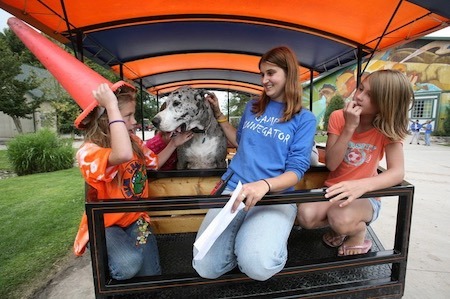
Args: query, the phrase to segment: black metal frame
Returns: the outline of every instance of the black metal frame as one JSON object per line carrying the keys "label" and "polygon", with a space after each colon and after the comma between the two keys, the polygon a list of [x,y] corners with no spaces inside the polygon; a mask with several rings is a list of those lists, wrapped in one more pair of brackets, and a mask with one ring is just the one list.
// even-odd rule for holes
{"label": "black metal frame", "polygon": [[[299,289],[295,290],[286,290],[272,294],[259,294],[258,298],[266,297],[293,298],[304,297],[325,298],[331,296],[335,298],[340,296],[345,297],[360,298],[384,296],[401,298],[404,291],[414,192],[414,186],[404,180],[401,185],[368,193],[362,197],[398,197],[397,218],[395,232],[394,247],[390,250],[385,250],[369,226],[369,233],[373,235],[380,250],[363,255],[329,258],[310,261],[306,260],[294,265],[287,266],[274,277],[285,277],[306,275],[312,273],[328,272],[377,265],[388,265],[391,270],[390,279],[365,283],[351,283],[338,289],[332,289],[325,287],[313,293]],[[218,208],[222,207],[228,199],[227,197],[193,196],[182,196],[180,197],[168,197],[137,201],[115,201],[86,203],[86,211],[88,219],[90,238],[90,244],[95,292],[97,298],[106,297],[121,294],[177,288],[224,286],[228,288],[252,282],[250,278],[241,273],[231,273],[214,280],[208,280],[195,275],[164,275],[152,277],[136,278],[125,281],[116,281],[110,278],[108,270],[103,215],[107,213],[122,212],[184,210]],[[312,189],[267,196],[257,204],[264,205],[321,201],[325,201],[323,189]],[[208,175],[208,171],[199,176]]]}

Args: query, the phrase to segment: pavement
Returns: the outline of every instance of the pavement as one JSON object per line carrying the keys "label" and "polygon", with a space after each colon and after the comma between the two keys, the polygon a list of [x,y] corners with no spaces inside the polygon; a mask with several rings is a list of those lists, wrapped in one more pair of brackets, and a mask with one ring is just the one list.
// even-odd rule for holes
{"label": "pavement", "polygon": [[[450,147],[434,143],[430,146],[410,144],[406,142],[404,146],[406,175],[405,180],[415,185],[415,195],[414,200],[409,255],[407,268],[405,293],[403,298],[410,299],[421,299],[428,298],[439,299],[449,298],[450,288],[450,237]],[[76,299],[80,298],[89,299],[95,298],[89,252],[82,257],[70,257],[61,268],[44,283],[44,287],[33,294],[32,299]],[[385,248],[392,248],[393,244],[397,207],[397,198],[384,198],[380,217],[372,226]]]}

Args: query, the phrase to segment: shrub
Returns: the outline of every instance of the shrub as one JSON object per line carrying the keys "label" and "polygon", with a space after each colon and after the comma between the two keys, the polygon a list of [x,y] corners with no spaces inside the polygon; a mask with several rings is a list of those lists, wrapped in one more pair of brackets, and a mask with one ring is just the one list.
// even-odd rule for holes
{"label": "shrub", "polygon": [[444,132],[446,131],[440,130],[436,130],[432,132],[431,135],[434,136],[449,136]]}
{"label": "shrub", "polygon": [[336,110],[341,109],[344,107],[344,100],[341,95],[336,95],[332,97],[329,103],[326,108],[326,110],[324,116],[324,130],[327,131],[329,118],[331,113]]}
{"label": "shrub", "polygon": [[444,131],[447,136],[450,136],[450,107],[446,107],[446,116],[443,123],[443,127]]}
{"label": "shrub", "polygon": [[43,129],[36,133],[19,135],[7,144],[7,156],[14,170],[19,176],[24,175],[38,173],[49,172],[66,169],[73,167],[74,160],[74,156],[71,139],[61,139],[54,133],[47,129]]}

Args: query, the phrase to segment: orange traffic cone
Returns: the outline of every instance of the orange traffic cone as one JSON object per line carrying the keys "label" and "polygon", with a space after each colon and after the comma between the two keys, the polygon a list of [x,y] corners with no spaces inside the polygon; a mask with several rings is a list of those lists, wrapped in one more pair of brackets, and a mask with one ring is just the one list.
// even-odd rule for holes
{"label": "orange traffic cone", "polygon": [[25,45],[58,81],[84,111],[79,115],[75,121],[75,126],[82,130],[84,126],[83,121],[86,117],[99,104],[91,93],[102,83],[108,83],[112,90],[115,91],[119,88],[129,89],[135,91],[135,87],[123,81],[117,82],[113,84],[78,60],[45,37],[17,18],[12,17],[7,20],[9,26]]}

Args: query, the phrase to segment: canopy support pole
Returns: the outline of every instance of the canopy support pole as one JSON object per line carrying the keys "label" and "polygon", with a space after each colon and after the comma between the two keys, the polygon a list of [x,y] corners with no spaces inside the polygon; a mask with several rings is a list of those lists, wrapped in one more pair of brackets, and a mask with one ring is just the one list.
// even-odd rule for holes
{"label": "canopy support pole", "polygon": [[313,111],[313,71],[314,70],[310,69],[310,83],[309,87],[310,89],[309,104],[309,108],[312,113]]}
{"label": "canopy support pole", "polygon": [[[358,74],[358,78],[360,77],[367,67],[369,62],[370,62],[378,48],[388,29],[399,9],[403,1],[404,0],[399,0],[397,6],[392,14],[390,19],[385,27],[384,31],[383,32],[379,38],[377,43],[372,52],[370,57],[369,57],[365,66],[363,70],[359,73]],[[362,46],[358,46],[358,51],[363,51],[359,49]]]}
{"label": "canopy support pole", "polygon": [[144,114],[144,109],[143,104],[144,106],[144,101],[143,86],[142,78],[139,79],[140,89],[140,94],[141,112],[141,117],[142,135],[142,140],[145,141],[145,131]]}
{"label": "canopy support pole", "polygon": [[[363,51],[361,46],[359,44],[357,51],[357,77],[356,88],[358,88],[361,82],[362,70],[362,51]],[[367,66],[368,62],[366,65]]]}

